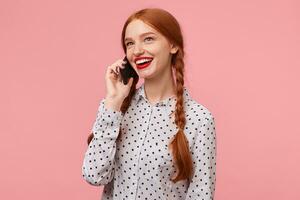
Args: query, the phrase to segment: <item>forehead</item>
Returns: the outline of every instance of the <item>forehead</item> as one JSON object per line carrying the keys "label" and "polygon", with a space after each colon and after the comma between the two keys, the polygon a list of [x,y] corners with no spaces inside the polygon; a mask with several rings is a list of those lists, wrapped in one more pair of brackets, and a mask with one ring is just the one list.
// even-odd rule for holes
{"label": "forehead", "polygon": [[125,39],[128,38],[133,38],[138,37],[144,33],[149,32],[151,32],[157,35],[160,35],[160,33],[153,28],[142,21],[140,20],[134,20],[127,25],[125,33]]}

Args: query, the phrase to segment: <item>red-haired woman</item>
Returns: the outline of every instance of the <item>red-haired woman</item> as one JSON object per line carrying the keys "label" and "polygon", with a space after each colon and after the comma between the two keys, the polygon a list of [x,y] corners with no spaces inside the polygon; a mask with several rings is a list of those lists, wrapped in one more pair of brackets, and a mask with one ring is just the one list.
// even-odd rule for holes
{"label": "red-haired woman", "polygon": [[[121,39],[123,49],[129,63],[133,68],[138,76],[130,79],[126,85],[121,80],[120,68],[124,68],[123,59],[118,60],[108,67],[105,75],[106,85],[106,97],[101,100],[91,134],[88,139],[88,147],[84,157],[82,172],[84,179],[90,184],[99,186],[105,185],[102,199],[123,199],[127,200],[140,199],[171,199],[176,200],[199,199],[210,200],[214,198],[216,179],[216,135],[213,115],[207,108],[193,100],[184,84],[184,49],[183,38],[179,23],[169,12],[158,8],[146,8],[133,13],[124,24]],[[143,78],[144,82],[140,87],[136,88],[139,78]]]}

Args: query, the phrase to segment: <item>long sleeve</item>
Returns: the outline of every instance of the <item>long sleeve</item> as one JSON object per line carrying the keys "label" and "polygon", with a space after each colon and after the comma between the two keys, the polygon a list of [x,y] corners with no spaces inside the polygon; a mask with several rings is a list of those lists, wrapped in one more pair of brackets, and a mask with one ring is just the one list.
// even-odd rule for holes
{"label": "long sleeve", "polygon": [[214,117],[210,114],[209,118],[205,118],[203,123],[200,125],[194,146],[193,145],[192,155],[194,162],[194,174],[190,183],[186,197],[186,200],[213,200],[214,198],[215,187],[216,179],[216,148],[216,135]]}
{"label": "long sleeve", "polygon": [[89,184],[94,185],[105,185],[109,183],[113,178],[114,174],[115,161],[116,145],[116,141],[119,131],[123,115],[121,111],[115,111],[111,109],[107,109],[104,105],[105,99],[102,99],[100,103],[95,121],[92,128],[92,132],[94,136],[89,144],[86,152],[84,156],[82,168],[82,176]]}

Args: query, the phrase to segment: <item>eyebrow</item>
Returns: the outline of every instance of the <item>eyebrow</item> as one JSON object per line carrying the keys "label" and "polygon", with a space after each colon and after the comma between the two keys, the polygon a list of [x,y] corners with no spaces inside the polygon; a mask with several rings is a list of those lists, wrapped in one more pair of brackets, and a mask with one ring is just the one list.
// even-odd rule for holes
{"label": "eyebrow", "polygon": [[[140,37],[141,37],[148,34],[156,34],[152,32],[146,32],[140,35]],[[132,38],[125,38],[124,42],[125,41],[130,40]]]}

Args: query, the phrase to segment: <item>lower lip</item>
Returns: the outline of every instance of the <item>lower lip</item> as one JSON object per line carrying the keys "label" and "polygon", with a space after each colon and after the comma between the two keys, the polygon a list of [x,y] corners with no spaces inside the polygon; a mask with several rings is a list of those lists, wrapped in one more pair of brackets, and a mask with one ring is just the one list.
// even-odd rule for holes
{"label": "lower lip", "polygon": [[146,63],[142,65],[137,65],[138,70],[139,69],[143,69],[149,66],[152,62],[153,61]]}

